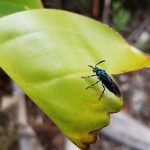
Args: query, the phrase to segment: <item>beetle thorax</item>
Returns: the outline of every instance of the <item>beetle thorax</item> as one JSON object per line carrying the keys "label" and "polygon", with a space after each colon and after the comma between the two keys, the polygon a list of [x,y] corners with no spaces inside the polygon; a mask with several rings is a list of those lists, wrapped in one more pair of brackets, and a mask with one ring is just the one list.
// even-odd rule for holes
{"label": "beetle thorax", "polygon": [[95,70],[97,71],[95,72],[98,77],[103,76],[105,76],[106,72],[105,74],[105,71],[99,68]]}

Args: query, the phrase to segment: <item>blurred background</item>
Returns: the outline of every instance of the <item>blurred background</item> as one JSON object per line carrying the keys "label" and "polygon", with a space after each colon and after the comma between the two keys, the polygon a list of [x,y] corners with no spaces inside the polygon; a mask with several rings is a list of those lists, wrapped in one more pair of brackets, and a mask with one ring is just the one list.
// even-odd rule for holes
{"label": "blurred background", "polygon": [[[32,150],[30,145],[25,145],[26,149],[21,149],[21,144],[26,144],[29,140],[34,146],[34,150],[74,150],[67,148],[66,143],[67,143],[66,139],[55,125],[35,104],[30,101],[28,97],[23,95],[21,91],[19,91],[20,95],[15,95],[15,91],[19,90],[14,85],[9,77],[0,69],[0,150]],[[124,99],[124,107],[121,113],[112,116],[111,125],[99,133],[99,139],[96,144],[91,145],[89,149],[94,150],[150,150],[150,69],[146,68],[141,70],[127,73],[115,76]],[[135,46],[145,53],[150,53],[150,0],[84,0],[42,0],[43,6],[46,8],[62,9],[84,15],[104,23],[111,27],[121,34],[129,43]],[[23,119],[18,115],[24,115]],[[18,99],[23,99],[20,103]],[[22,122],[21,126],[17,122]]]}

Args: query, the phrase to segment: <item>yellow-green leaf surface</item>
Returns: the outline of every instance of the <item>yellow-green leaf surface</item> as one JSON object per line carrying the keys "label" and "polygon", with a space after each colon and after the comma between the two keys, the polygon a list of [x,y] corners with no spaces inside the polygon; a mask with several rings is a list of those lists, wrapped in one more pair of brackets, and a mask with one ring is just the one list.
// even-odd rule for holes
{"label": "yellow-green leaf surface", "polygon": [[42,8],[42,5],[40,0],[0,0],[0,17],[4,16],[17,12],[25,10],[38,8]]}
{"label": "yellow-green leaf surface", "polygon": [[0,19],[0,65],[8,74],[43,111],[52,119],[65,135],[73,141],[77,145],[82,148],[86,148],[89,143],[93,143],[96,139],[96,135],[94,131],[98,130],[109,124],[109,114],[120,110],[123,103],[122,99],[117,97],[106,89],[104,94],[100,101],[98,99],[102,90],[101,84],[98,84],[93,88],[85,90],[87,86],[96,81],[96,78],[88,79],[83,79],[80,77],[92,74],[91,68],[88,67],[89,64],[94,65],[101,60],[105,60],[107,61],[99,66],[104,69],[110,74],[133,70],[141,68],[150,65],[150,59],[127,44],[120,36],[107,26],[88,18],[75,14],[63,11],[55,10],[33,10],[14,14]]}

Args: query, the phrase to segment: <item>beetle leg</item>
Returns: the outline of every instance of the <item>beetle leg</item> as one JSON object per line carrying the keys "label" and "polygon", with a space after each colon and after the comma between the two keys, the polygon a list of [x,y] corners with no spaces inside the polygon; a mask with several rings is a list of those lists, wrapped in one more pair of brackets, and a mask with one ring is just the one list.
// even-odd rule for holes
{"label": "beetle leg", "polygon": [[105,86],[103,84],[102,82],[103,90],[99,98],[99,101],[103,95],[105,90]]}
{"label": "beetle leg", "polygon": [[97,82],[87,87],[86,86],[86,91],[89,87],[90,88],[99,82],[101,81],[97,81]]}
{"label": "beetle leg", "polygon": [[88,76],[84,76],[80,78],[89,78],[97,75],[90,75]]}

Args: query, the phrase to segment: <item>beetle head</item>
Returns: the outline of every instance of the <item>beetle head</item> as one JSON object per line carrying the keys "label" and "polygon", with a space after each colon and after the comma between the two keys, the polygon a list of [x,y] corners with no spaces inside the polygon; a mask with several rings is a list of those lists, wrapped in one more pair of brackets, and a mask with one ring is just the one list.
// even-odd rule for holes
{"label": "beetle head", "polygon": [[89,67],[91,67],[93,71],[93,72],[97,72],[98,71],[98,67],[94,66],[96,67],[91,66],[90,64]]}

